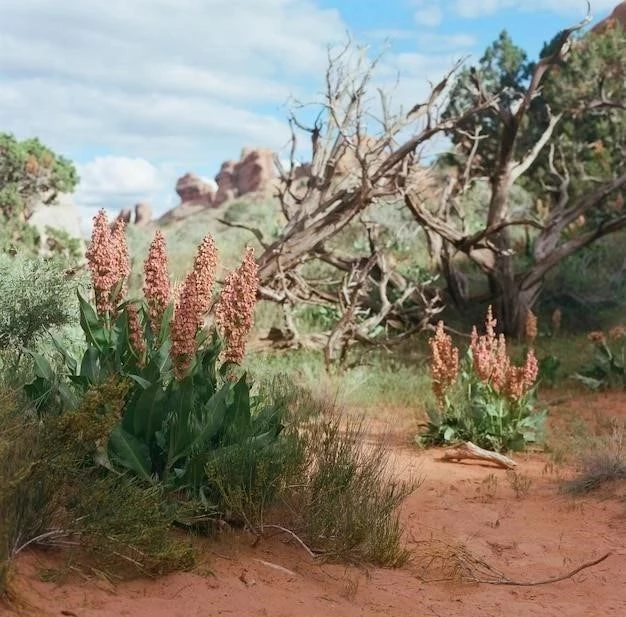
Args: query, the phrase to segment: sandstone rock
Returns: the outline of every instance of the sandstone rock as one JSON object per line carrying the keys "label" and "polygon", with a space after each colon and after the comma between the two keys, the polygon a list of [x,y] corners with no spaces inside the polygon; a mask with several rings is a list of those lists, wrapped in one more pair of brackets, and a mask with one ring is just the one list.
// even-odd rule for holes
{"label": "sandstone rock", "polygon": [[178,180],[176,184],[176,191],[181,199],[181,204],[204,204],[208,207],[212,207],[215,193],[215,189],[212,185],[193,173],[187,173]]}
{"label": "sandstone rock", "polygon": [[46,232],[47,227],[65,232],[71,237],[79,239],[84,242],[84,237],[81,217],[79,208],[76,205],[71,194],[60,194],[57,199],[56,203],[49,205],[39,203],[34,206],[32,215],[27,222],[37,229],[41,238],[41,250],[43,254],[47,254],[50,249],[50,245],[48,235]]}
{"label": "sandstone rock", "polygon": [[626,0],[625,0],[618,4],[609,16],[601,21],[593,27],[591,31],[598,34],[601,34],[605,32],[610,28],[615,26],[615,24],[619,24],[624,28],[626,28]]}
{"label": "sandstone rock", "polygon": [[237,162],[230,160],[224,162],[215,178],[218,188],[214,198],[214,203],[217,207],[232,197],[238,195],[237,186]]}
{"label": "sandstone rock", "polygon": [[140,202],[135,205],[135,218],[134,223],[140,226],[144,226],[148,224],[152,221],[152,209],[150,205],[146,202]]}
{"label": "sandstone rock", "polygon": [[236,177],[238,193],[242,195],[247,193],[265,190],[268,186],[275,174],[274,169],[274,155],[271,150],[263,149],[255,150],[243,149],[241,159],[236,168]]}
{"label": "sandstone rock", "polygon": [[232,198],[254,192],[268,190],[275,176],[274,155],[272,150],[243,148],[240,160],[236,162],[231,160],[224,162],[215,178],[218,188],[213,205],[217,206]]}
{"label": "sandstone rock", "polygon": [[125,208],[120,211],[115,219],[122,220],[127,224],[130,224],[132,216],[132,212],[130,208]]}

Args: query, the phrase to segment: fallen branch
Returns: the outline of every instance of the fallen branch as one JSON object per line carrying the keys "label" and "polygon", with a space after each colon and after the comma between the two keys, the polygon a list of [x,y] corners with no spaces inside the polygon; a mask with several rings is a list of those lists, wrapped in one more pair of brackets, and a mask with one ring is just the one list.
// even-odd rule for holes
{"label": "fallen branch", "polygon": [[599,564],[608,558],[613,553],[609,552],[598,558],[584,563],[563,575],[534,581],[517,581],[509,578],[483,560],[476,557],[463,545],[452,545],[439,540],[413,541],[422,546],[423,571],[427,571],[433,566],[442,568],[448,574],[442,577],[432,578],[420,576],[421,580],[427,583],[458,581],[483,584],[529,587],[556,583],[570,578],[584,570]]}
{"label": "fallen branch", "polygon": [[314,559],[316,558],[316,553],[310,548],[306,544],[299,536],[289,529],[278,525],[272,524],[268,524],[263,526],[265,528],[271,528],[276,529],[291,536],[309,555],[311,557]]}
{"label": "fallen branch", "polygon": [[492,580],[488,579],[484,580],[478,579],[477,582],[480,583],[498,585],[521,586],[536,586],[555,583],[571,578],[583,570],[595,566],[608,558],[613,553],[609,552],[602,556],[592,561],[586,562],[569,572],[563,575],[551,578],[534,581],[530,581],[526,582],[522,581],[514,581],[503,576]]}
{"label": "fallen branch", "polygon": [[513,469],[518,465],[515,461],[501,454],[481,448],[468,441],[457,447],[445,451],[443,456],[438,460],[454,462],[460,461],[465,459],[480,460],[491,462],[502,468],[509,469]]}

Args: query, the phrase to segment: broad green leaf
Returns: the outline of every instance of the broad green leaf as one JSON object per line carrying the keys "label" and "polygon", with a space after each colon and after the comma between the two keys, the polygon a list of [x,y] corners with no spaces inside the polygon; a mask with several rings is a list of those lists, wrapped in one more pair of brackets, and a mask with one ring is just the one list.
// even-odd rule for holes
{"label": "broad green leaf", "polygon": [[69,352],[63,345],[59,339],[52,333],[50,333],[51,338],[54,345],[58,352],[63,356],[65,363],[71,374],[75,375],[77,371],[78,364],[76,359]]}
{"label": "broad green leaf", "polygon": [[230,384],[226,384],[212,396],[198,413],[196,418],[197,424],[189,442],[187,443],[180,441],[170,457],[169,466],[173,466],[175,462],[195,451],[203,447],[207,447],[207,444],[218,435],[223,428],[228,406],[228,399],[231,393]]}
{"label": "broad green leaf", "polygon": [[149,388],[152,384],[152,382],[138,375],[133,374],[129,374],[128,377],[132,379],[138,384],[145,390]]}
{"label": "broad green leaf", "polygon": [[146,444],[150,444],[154,438],[154,434],[159,430],[161,430],[166,412],[163,407],[165,396],[160,383],[157,382],[149,385],[146,389],[136,390],[137,395],[130,399],[126,408],[122,422],[124,429],[138,438],[142,439]]}
{"label": "broad green leaf", "polygon": [[90,345],[85,352],[81,364],[80,375],[88,379],[91,384],[99,383],[100,374],[99,357],[99,349]]}
{"label": "broad green leaf", "polygon": [[110,460],[132,471],[140,478],[151,483],[155,483],[151,473],[151,462],[148,447],[132,435],[126,431],[118,424],[111,433],[108,444],[108,452]]}
{"label": "broad green leaf", "polygon": [[33,352],[29,352],[33,358],[34,362],[34,369],[35,375],[51,382],[55,382],[55,374],[49,362],[43,355]]}
{"label": "broad green leaf", "polygon": [[89,343],[101,351],[102,347],[107,346],[108,342],[106,332],[101,323],[94,309],[83,297],[79,290],[77,292],[80,308],[80,323]]}

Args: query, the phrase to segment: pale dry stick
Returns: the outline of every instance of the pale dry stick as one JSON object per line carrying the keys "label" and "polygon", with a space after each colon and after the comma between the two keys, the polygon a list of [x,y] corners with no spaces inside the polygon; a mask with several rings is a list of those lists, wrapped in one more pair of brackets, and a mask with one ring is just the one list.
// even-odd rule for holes
{"label": "pale dry stick", "polygon": [[466,459],[487,461],[495,464],[500,467],[507,469],[513,469],[518,466],[515,461],[501,454],[481,448],[468,441],[459,446],[445,451],[443,456],[438,460],[454,462]]}
{"label": "pale dry stick", "polygon": [[255,558],[255,562],[256,561],[261,564],[291,576],[298,576],[294,571],[284,567],[278,564],[264,560]]}
{"label": "pale dry stick", "polygon": [[314,560],[317,556],[315,552],[307,546],[305,542],[296,534],[292,531],[287,528],[277,525],[273,524],[269,524],[264,526],[264,528],[271,528],[276,529],[291,536]]}

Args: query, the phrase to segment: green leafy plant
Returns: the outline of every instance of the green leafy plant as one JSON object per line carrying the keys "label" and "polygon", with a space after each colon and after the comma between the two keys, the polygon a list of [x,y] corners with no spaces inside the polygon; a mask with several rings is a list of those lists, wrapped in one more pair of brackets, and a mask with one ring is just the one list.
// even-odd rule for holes
{"label": "green leafy plant", "polygon": [[81,358],[74,358],[57,339],[53,339],[65,367],[60,375],[42,354],[32,353],[36,377],[24,388],[40,414],[65,414],[76,408],[90,389],[112,378],[123,380],[128,386],[121,415],[97,454],[99,463],[112,469],[128,471],[146,483],[198,497],[207,505],[211,505],[210,483],[205,468],[216,452],[252,442],[259,448],[269,446],[280,434],[282,426],[278,411],[270,405],[263,405],[250,394],[252,386],[245,373],[238,375],[237,363],[243,355],[246,335],[251,325],[256,289],[256,268],[251,251],[247,253],[241,268],[230,275],[217,302],[216,319],[224,336],[215,328],[201,328],[211,297],[216,259],[215,247],[209,235],[201,245],[194,266],[173,301],[169,283],[164,243],[158,232],[146,263],[146,280],[143,300],[131,301],[124,299],[125,280],[129,272],[122,223],[111,231],[102,212],[95,222],[91,246],[88,255],[95,294],[95,306],[78,292],[80,322],[85,338],[86,348]]}
{"label": "green leafy plant", "polygon": [[620,325],[613,328],[608,332],[608,336],[601,331],[591,332],[588,337],[594,346],[595,354],[592,362],[584,366],[573,377],[592,390],[597,390],[614,387],[622,388],[626,387],[626,327]]}
{"label": "green leafy plant", "polygon": [[437,406],[427,409],[429,420],[418,440],[422,445],[435,445],[455,443],[459,441],[471,441],[481,447],[497,451],[520,450],[527,444],[542,441],[546,412],[536,410],[536,399],[538,368],[537,360],[532,349],[528,351],[524,365],[515,367],[511,362],[503,335],[497,337],[494,330],[496,323],[489,308],[486,323],[486,334],[479,337],[474,327],[471,344],[462,362],[459,361],[459,350],[453,346],[451,338],[444,331],[444,324],[440,321],[435,335],[430,341],[432,355],[431,369]]}
{"label": "green leafy plant", "polygon": [[556,385],[561,367],[561,361],[557,356],[553,354],[542,356],[539,360],[538,366],[539,370],[539,378],[543,384],[544,383],[554,386]]}

